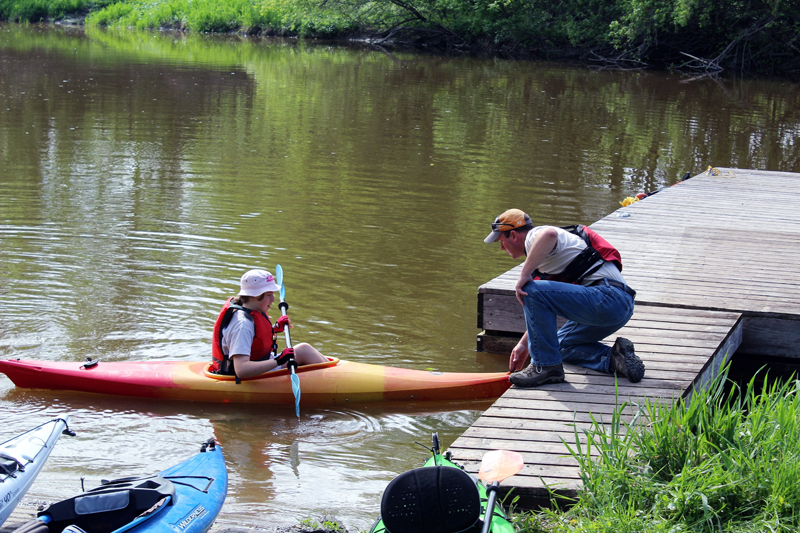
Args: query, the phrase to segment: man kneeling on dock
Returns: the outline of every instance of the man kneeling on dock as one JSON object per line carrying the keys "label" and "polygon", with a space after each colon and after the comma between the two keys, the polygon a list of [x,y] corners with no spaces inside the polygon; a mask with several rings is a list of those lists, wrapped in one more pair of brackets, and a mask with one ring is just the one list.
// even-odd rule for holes
{"label": "man kneeling on dock", "polygon": [[[634,351],[633,342],[619,336],[611,348],[599,342],[625,325],[633,314],[635,291],[627,286],[621,272],[622,266],[619,252],[590,228],[581,225],[562,228],[550,226],[533,226],[530,217],[520,209],[510,209],[499,215],[491,225],[492,232],[485,239],[486,244],[500,240],[502,250],[515,259],[525,257],[515,289],[517,299],[523,306],[527,331],[512,351],[510,358],[511,382],[521,388],[564,382],[563,360],[597,371],[624,375],[634,384],[644,377],[644,364]],[[557,316],[565,317],[568,321],[561,329],[557,329]],[[531,363],[520,371],[530,354]]]}

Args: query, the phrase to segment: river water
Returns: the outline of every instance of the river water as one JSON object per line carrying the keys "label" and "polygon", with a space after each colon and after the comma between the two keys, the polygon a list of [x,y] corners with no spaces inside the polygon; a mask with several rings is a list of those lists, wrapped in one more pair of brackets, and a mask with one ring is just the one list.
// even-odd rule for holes
{"label": "river water", "polygon": [[[328,355],[366,363],[448,371],[503,371],[506,357],[475,352],[477,287],[516,263],[482,240],[496,214],[514,205],[529,211],[536,223],[590,223],[618,208],[623,198],[676,183],[687,171],[696,174],[712,165],[800,172],[800,86],[786,82],[691,78],[663,72],[613,72],[547,63],[440,57],[283,40],[2,25],[0,37],[0,357],[76,361],[91,357],[106,361],[208,358],[212,325],[223,300],[236,292],[240,274],[250,268],[283,266],[295,342],[308,341]],[[77,493],[82,475],[92,487],[99,479],[155,472],[195,452],[200,442],[214,435],[223,445],[230,472],[230,489],[223,517],[229,523],[284,526],[328,512],[353,531],[366,529],[377,514],[381,491],[396,474],[423,463],[427,453],[413,441],[428,443],[434,430],[447,446],[489,405],[485,402],[302,408],[299,421],[290,407],[171,403],[77,394],[18,390],[0,374],[0,440],[66,412],[78,436],[62,438],[28,498],[49,501]]]}

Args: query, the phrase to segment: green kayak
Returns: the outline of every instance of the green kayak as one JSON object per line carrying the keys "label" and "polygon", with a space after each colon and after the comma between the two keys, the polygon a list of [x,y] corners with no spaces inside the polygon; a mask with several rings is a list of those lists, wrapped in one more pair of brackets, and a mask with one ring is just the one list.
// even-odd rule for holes
{"label": "green kayak", "polygon": [[[522,457],[513,452],[497,451],[487,453],[482,463],[479,476],[482,480],[494,482],[487,487],[481,481],[450,460],[449,452],[441,455],[438,436],[435,432],[432,437],[431,457],[420,467],[404,473],[392,480],[384,491],[381,502],[381,515],[369,531],[376,533],[514,533],[514,529],[508,517],[496,498],[498,482],[522,470]],[[493,509],[490,526],[485,524],[486,511],[489,506]]]}

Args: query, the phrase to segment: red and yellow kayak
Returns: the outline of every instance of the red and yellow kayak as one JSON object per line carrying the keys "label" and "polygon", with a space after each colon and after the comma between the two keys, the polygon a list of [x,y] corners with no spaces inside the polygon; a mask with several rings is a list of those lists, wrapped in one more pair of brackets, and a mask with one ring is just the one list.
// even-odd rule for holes
{"label": "red and yellow kayak", "polygon": [[[207,372],[208,363],[181,361],[127,362],[98,362],[92,365],[75,362],[51,362],[13,359],[0,362],[0,373],[5,373],[18,388],[64,390],[147,398],[230,403],[294,404],[294,397],[288,370],[277,370],[236,384],[233,376],[220,376]],[[357,402],[456,400],[497,398],[509,388],[508,373],[457,373],[415,370],[351,362],[329,357],[327,363],[302,366],[297,371],[301,385],[301,404],[337,404]]]}

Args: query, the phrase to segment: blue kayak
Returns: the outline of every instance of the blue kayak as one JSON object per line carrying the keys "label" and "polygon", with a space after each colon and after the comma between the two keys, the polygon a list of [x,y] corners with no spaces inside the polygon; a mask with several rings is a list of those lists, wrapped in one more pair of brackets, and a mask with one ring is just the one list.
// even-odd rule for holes
{"label": "blue kayak", "polygon": [[100,486],[71,498],[53,504],[39,513],[37,518],[20,526],[13,533],[202,533],[208,531],[221,509],[227,493],[227,471],[221,449],[211,439],[202,446],[200,453],[155,475],[147,477],[129,477],[103,482]]}
{"label": "blue kayak", "polygon": [[42,468],[61,434],[75,435],[68,428],[68,416],[54,419],[0,444],[0,525],[2,525],[28,490]]}

